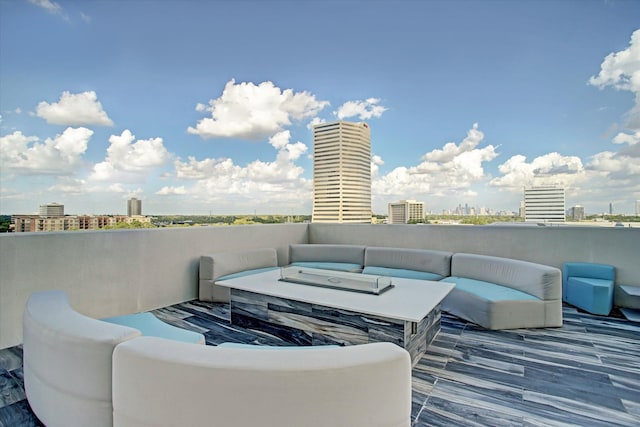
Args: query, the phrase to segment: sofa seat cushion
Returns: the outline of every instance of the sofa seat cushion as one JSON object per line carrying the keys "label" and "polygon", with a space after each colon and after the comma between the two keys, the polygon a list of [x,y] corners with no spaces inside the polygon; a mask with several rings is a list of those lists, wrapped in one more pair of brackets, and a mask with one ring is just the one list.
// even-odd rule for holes
{"label": "sofa seat cushion", "polygon": [[453,315],[472,322],[485,328],[494,330],[562,326],[562,319],[548,314],[561,308],[561,300],[544,301],[524,292],[487,282],[458,277],[447,277],[441,281],[456,283],[456,286],[442,302],[441,309]]}
{"label": "sofa seat cushion", "polygon": [[403,278],[436,281],[442,280],[443,276],[433,273],[408,269],[392,268],[373,266],[366,266],[362,272],[363,274],[367,274],[381,276],[387,276]]}
{"label": "sofa seat cushion", "polygon": [[278,267],[263,267],[265,268],[260,268],[247,270],[238,272],[223,276],[217,278],[216,280],[224,280],[236,278],[240,277],[244,277],[249,275],[261,273],[277,269]]}
{"label": "sofa seat cushion", "polygon": [[478,280],[453,276],[442,279],[443,282],[456,283],[456,290],[474,294],[490,301],[528,300],[539,301],[539,299],[527,293],[512,288]]}
{"label": "sofa seat cushion", "polygon": [[608,316],[613,308],[614,287],[614,281],[607,279],[601,279],[585,277],[568,277],[566,285],[566,300],[568,303],[593,314]]}
{"label": "sofa seat cushion", "polygon": [[612,288],[613,286],[613,281],[608,279],[600,279],[588,277],[570,277],[567,279],[569,285],[574,284],[585,284],[593,287]]}
{"label": "sofa seat cushion", "polygon": [[173,326],[164,322],[156,317],[152,313],[146,312],[113,317],[102,319],[103,321],[137,329],[141,332],[143,336],[152,336],[190,343],[205,344],[205,339],[202,334]]}
{"label": "sofa seat cushion", "polygon": [[322,262],[311,261],[307,262],[294,262],[290,265],[304,267],[330,270],[361,273],[363,266],[359,264],[352,263],[332,262]]}

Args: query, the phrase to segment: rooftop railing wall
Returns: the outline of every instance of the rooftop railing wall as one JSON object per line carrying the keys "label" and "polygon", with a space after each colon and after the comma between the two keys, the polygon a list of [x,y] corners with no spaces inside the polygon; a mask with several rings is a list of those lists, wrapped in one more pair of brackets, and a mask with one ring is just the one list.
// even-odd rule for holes
{"label": "rooftop railing wall", "polygon": [[306,224],[278,224],[274,225],[259,225],[94,231],[42,233],[13,233],[0,235],[0,349],[22,343],[22,316],[27,297],[37,290],[61,289],[66,291],[75,309],[91,317],[100,318],[150,310],[197,298],[199,259],[201,255],[223,251],[267,247],[277,248],[280,263],[288,263],[288,245],[292,243],[304,243],[308,241]]}
{"label": "rooftop railing wall", "polygon": [[599,262],[616,266],[616,284],[640,285],[640,228],[497,226],[299,224],[196,227],[170,229],[0,234],[0,348],[14,346],[22,342],[22,312],[28,296],[35,291],[50,289],[66,289],[74,307],[85,314],[97,318],[150,310],[197,298],[198,286],[198,263],[201,255],[220,251],[267,247],[277,248],[280,265],[288,264],[288,245],[294,243],[335,243],[445,250],[507,257],[560,267],[567,261]]}

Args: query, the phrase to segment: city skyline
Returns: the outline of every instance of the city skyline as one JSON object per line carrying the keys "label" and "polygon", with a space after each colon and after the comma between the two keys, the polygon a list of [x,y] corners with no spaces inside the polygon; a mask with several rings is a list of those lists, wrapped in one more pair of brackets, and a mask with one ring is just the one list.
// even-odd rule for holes
{"label": "city skyline", "polygon": [[384,214],[389,203],[408,198],[425,202],[425,212],[441,212],[461,204],[517,212],[525,186],[560,182],[566,189],[566,206],[583,205],[587,214],[607,212],[634,214],[640,188],[640,3],[628,1],[339,2],[174,2],[81,2],[26,0],[0,3],[0,214],[30,213],[43,203],[58,201],[75,213],[120,212],[131,197],[144,200],[145,212],[191,214],[260,213],[311,214],[313,198],[313,124],[338,120],[366,121],[371,129],[372,208],[375,214]]}

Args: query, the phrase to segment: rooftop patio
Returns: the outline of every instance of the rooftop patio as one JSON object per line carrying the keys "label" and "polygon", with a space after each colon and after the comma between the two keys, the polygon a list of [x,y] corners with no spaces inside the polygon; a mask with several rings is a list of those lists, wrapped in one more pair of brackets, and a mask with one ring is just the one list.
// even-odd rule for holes
{"label": "rooftop patio", "polygon": [[[499,331],[489,331],[447,315],[443,316],[441,332],[413,371],[413,394],[412,417],[414,426],[524,425],[637,426],[640,422],[640,323],[632,323],[618,317],[603,317],[590,315],[565,305],[563,328]],[[172,324],[204,333],[208,345],[231,342],[277,345],[287,344],[278,338],[230,325],[228,305],[192,301],[154,310],[156,316]],[[41,425],[31,412],[23,390],[20,346],[0,350],[0,426],[34,426]]]}
{"label": "rooftop patio", "polygon": [[[228,306],[197,302],[198,260],[203,253],[265,247],[277,248],[279,265],[287,265],[289,243],[341,243],[444,250],[507,257],[559,267],[566,261],[603,262],[616,266],[616,284],[640,285],[640,229],[589,229],[580,227],[422,226],[295,224],[289,225],[210,227],[167,230],[140,230],[64,233],[29,233],[0,236],[0,426],[38,425],[23,395],[21,361],[22,313],[29,294],[46,289],[65,289],[75,309],[95,318],[152,310],[162,319],[172,324],[204,333],[210,346],[226,341],[265,344],[282,344],[277,337],[262,335],[229,325]],[[628,322],[614,312],[611,318],[589,315],[565,305],[563,328],[489,331],[444,314],[440,334],[413,371],[413,425],[640,425],[640,324]]]}

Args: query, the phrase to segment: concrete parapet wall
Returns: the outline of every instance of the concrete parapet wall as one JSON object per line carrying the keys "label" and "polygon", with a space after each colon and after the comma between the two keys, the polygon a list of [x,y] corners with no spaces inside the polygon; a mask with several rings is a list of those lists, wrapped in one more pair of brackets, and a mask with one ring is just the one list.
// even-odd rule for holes
{"label": "concrete parapet wall", "polygon": [[200,255],[222,251],[266,247],[277,248],[279,263],[288,264],[289,243],[307,243],[307,224],[278,224],[273,225],[224,226],[208,227],[41,233],[13,233],[0,235],[0,349],[22,343],[22,315],[28,296],[35,291],[58,289],[66,291],[74,308],[86,315],[98,318],[145,311],[194,299],[198,297],[198,268]]}
{"label": "concrete parapet wall", "polygon": [[230,226],[46,233],[13,233],[0,235],[0,348],[14,346],[22,342],[22,313],[28,296],[34,291],[60,289],[67,291],[73,306],[80,312],[97,318],[150,310],[197,298],[199,257],[204,254],[223,251],[268,247],[277,248],[279,265],[288,264],[289,244],[302,243],[326,243],[430,249],[508,257],[559,267],[566,261],[597,262],[616,266],[616,284],[640,285],[640,228],[497,226],[296,224]]}

